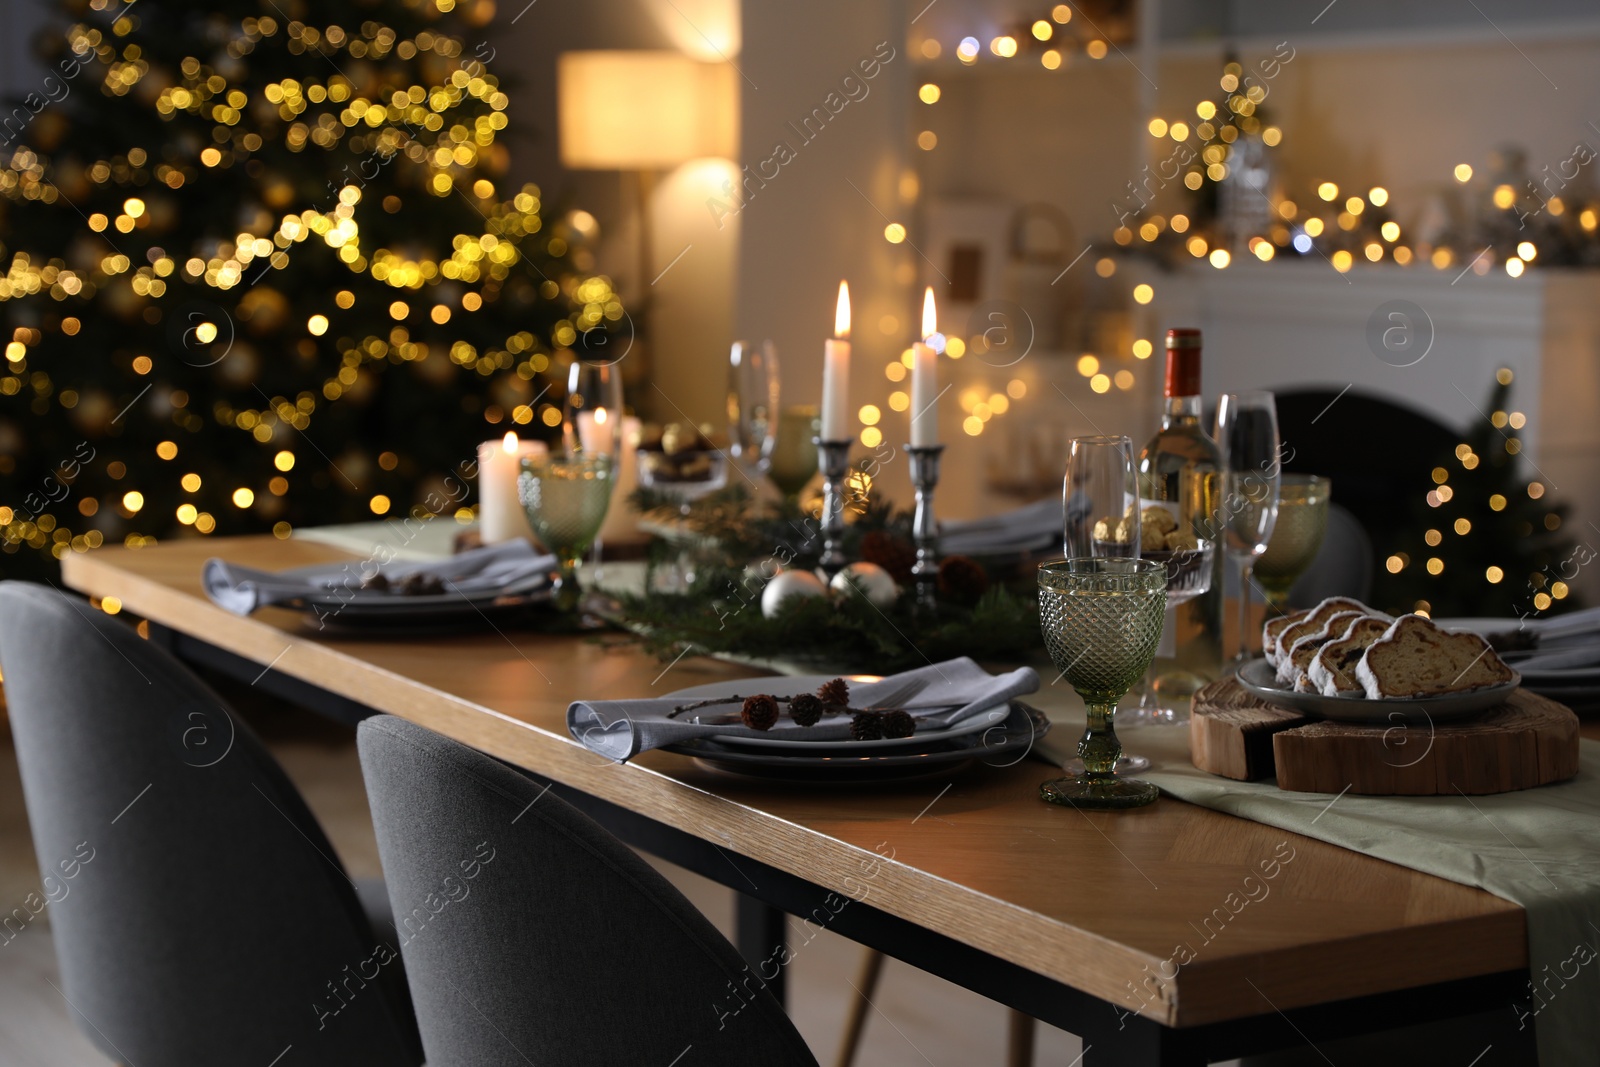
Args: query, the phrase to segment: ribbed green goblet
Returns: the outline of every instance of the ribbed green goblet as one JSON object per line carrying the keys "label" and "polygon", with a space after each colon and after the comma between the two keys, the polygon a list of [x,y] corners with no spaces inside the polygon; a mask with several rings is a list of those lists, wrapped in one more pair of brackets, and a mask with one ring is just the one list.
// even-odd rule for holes
{"label": "ribbed green goblet", "polygon": [[1122,748],[1112,726],[1117,702],[1146,671],[1154,655],[1162,631],[1166,602],[1167,569],[1162,562],[1113,557],[1068,559],[1041,565],[1038,572],[1041,626],[1050,658],[1087,705],[1089,724],[1077,750],[1086,770],[1082,776],[1066,776],[1041,784],[1041,797],[1046,801],[1086,808],[1127,808],[1153,803],[1160,793],[1155,785],[1112,773]]}

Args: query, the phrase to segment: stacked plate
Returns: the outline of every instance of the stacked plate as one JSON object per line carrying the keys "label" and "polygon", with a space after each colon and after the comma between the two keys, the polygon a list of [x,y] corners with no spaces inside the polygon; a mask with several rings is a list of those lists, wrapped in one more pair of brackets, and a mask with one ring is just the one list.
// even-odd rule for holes
{"label": "stacked plate", "polygon": [[1491,641],[1507,665],[1520,673],[1523,687],[1564,704],[1580,714],[1600,712],[1600,607],[1546,619],[1488,618],[1452,618],[1435,620],[1443,628],[1473,631]]}
{"label": "stacked plate", "polygon": [[379,565],[373,557],[361,561],[327,563],[278,572],[267,572],[219,559],[208,560],[202,569],[202,586],[213,601],[235,614],[247,615],[263,607],[277,607],[305,613],[308,622],[320,630],[380,631],[391,634],[449,631],[492,624],[549,601],[553,596],[550,574],[554,558],[539,556],[524,542],[482,548],[429,562],[393,560]]}
{"label": "stacked plate", "polygon": [[[334,586],[323,592],[311,592],[296,603],[283,605],[305,611],[310,623],[322,628],[354,631],[380,630],[397,636],[472,628],[505,621],[533,607],[550,601],[553,595],[547,576],[488,590],[411,594]],[[304,572],[283,572],[286,577],[302,577],[314,581],[323,577],[319,568],[305,568]]]}
{"label": "stacked plate", "polygon": [[[1015,700],[978,711],[952,726],[920,732],[905,738],[869,740],[805,740],[803,730],[777,731],[785,736],[724,736],[694,739],[669,746],[667,750],[691,756],[703,765],[725,773],[792,781],[850,783],[908,779],[947,774],[979,761],[995,766],[1008,766],[1022,759],[1050,727],[1043,713]],[[834,675],[799,675],[763,681],[766,690],[779,698],[814,691]],[[750,682],[727,681],[689,688],[670,695],[689,699],[719,698],[749,690]]]}

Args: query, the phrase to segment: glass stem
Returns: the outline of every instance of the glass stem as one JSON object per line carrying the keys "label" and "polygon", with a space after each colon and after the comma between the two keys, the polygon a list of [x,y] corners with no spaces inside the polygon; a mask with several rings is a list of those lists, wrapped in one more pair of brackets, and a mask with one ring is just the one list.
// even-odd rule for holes
{"label": "glass stem", "polygon": [[1249,636],[1251,628],[1250,606],[1251,598],[1251,577],[1254,559],[1254,555],[1246,555],[1241,558],[1241,572],[1239,606],[1239,648],[1236,660],[1242,662],[1249,657]]}
{"label": "glass stem", "polygon": [[1085,767],[1085,777],[1091,779],[1102,779],[1114,777],[1115,766],[1121,754],[1121,744],[1114,731],[1115,701],[1103,703],[1088,703],[1087,708],[1087,728],[1078,745],[1078,754]]}
{"label": "glass stem", "polygon": [[555,601],[558,611],[572,611],[578,606],[580,595],[577,566],[581,556],[564,554],[560,555]]}

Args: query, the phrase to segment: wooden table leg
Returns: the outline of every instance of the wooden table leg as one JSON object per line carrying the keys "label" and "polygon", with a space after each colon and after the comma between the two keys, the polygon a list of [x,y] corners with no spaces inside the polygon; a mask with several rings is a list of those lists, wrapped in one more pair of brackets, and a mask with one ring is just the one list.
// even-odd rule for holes
{"label": "wooden table leg", "polygon": [[787,916],[784,912],[741,892],[736,899],[736,946],[754,973],[764,981],[767,989],[785,1007],[786,974],[781,962],[786,958]]}
{"label": "wooden table leg", "polygon": [[835,1062],[837,1067],[852,1067],[854,1062],[872,998],[875,993],[884,960],[883,954],[873,949],[864,949],[861,962],[855,982],[855,995],[851,1001],[843,1024],[839,1049]]}
{"label": "wooden table leg", "polygon": [[1008,1013],[1008,1027],[1006,1061],[1007,1067],[1032,1067],[1034,1060],[1035,1036],[1035,1018],[1012,1008]]}

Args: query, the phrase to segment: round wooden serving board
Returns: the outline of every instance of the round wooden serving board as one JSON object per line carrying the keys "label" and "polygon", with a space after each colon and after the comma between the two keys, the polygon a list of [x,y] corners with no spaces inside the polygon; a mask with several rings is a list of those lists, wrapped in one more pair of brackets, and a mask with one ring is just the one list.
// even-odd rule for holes
{"label": "round wooden serving board", "polygon": [[1278,787],[1288,791],[1387,795],[1488,794],[1518,790],[1565,780],[1578,772],[1579,720],[1568,707],[1523,689],[1516,689],[1504,704],[1471,721],[1432,725],[1364,725],[1326,721],[1273,705],[1248,693],[1231,675],[1207,685],[1194,695],[1191,728],[1191,761],[1202,770],[1241,781],[1276,777]]}

